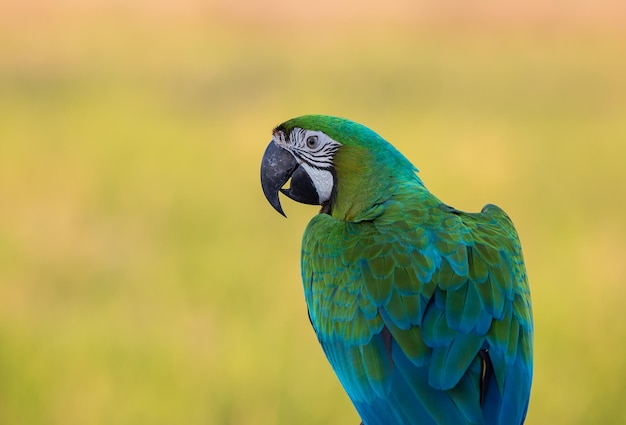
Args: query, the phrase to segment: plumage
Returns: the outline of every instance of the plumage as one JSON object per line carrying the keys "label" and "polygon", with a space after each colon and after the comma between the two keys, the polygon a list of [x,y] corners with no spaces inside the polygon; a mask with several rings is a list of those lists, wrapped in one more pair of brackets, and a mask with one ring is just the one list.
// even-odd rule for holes
{"label": "plumage", "polygon": [[[316,132],[316,143],[333,144],[331,156],[316,159],[332,177],[332,196],[320,202],[323,210],[311,220],[304,232],[301,257],[302,280],[310,320],[325,354],[365,425],[458,424],[521,425],[526,415],[531,385],[533,330],[530,295],[519,239],[510,219],[500,208],[487,204],[480,213],[465,213],[445,205],[425,188],[413,165],[391,145],[368,128],[345,119],[323,116],[305,116],[288,121],[275,129],[273,143],[290,153],[298,164],[312,160],[316,153],[300,154],[289,137],[307,137],[308,132]],[[282,176],[263,186],[269,201],[281,212],[279,201],[269,191],[279,189],[287,180]],[[311,194],[291,195],[296,201],[311,200]],[[266,155],[283,155],[270,146]],[[312,186],[319,184],[314,176],[310,176]],[[263,165],[262,180],[269,172]]]}

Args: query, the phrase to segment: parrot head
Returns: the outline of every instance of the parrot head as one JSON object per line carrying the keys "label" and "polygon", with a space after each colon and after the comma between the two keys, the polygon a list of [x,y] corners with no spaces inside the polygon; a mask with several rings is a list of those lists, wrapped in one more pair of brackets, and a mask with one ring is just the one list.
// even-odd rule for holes
{"label": "parrot head", "polygon": [[[300,203],[322,206],[322,212],[346,219],[357,214],[386,196],[395,179],[407,177],[417,179],[416,169],[403,155],[376,133],[365,126],[343,118],[321,115],[305,115],[284,122],[273,130],[273,136],[263,156],[261,167],[261,183],[266,199],[280,214],[285,215],[279,199],[279,192]],[[290,180],[289,188],[282,188]]]}

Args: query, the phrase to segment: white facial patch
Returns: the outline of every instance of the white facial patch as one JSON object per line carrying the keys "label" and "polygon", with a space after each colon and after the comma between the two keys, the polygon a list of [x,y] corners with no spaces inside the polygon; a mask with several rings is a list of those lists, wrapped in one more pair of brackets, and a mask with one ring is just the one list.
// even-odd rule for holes
{"label": "white facial patch", "polygon": [[323,169],[318,169],[312,167],[306,163],[301,163],[301,166],[304,168],[311,179],[319,197],[320,204],[325,202],[329,200],[331,196],[333,188],[334,183],[332,174],[329,170]]}

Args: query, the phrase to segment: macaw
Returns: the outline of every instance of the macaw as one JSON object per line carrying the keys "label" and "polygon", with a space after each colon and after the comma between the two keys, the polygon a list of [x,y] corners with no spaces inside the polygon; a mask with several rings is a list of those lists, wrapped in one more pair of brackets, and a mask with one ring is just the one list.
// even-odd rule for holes
{"label": "macaw", "polygon": [[346,119],[322,115],[305,115],[287,121],[275,128],[261,163],[261,184],[266,199],[282,215],[279,192],[298,202],[322,206],[304,231],[301,255],[301,273],[309,319],[329,362],[362,420],[362,425],[516,425],[524,423],[528,407],[533,369],[533,325],[530,294],[519,238],[510,218],[496,205],[487,205],[478,213],[466,213],[445,204],[427,190],[411,162],[382,137],[365,126]]}

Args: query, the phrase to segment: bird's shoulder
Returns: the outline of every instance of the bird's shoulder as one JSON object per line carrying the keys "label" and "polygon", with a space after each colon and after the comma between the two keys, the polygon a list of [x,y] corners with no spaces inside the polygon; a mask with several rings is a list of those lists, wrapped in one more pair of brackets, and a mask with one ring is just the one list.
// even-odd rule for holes
{"label": "bird's shoulder", "polygon": [[320,301],[325,302],[332,296],[335,302],[342,293],[346,296],[345,302],[327,303],[338,311],[355,300],[361,303],[361,309],[374,315],[382,307],[399,326],[421,325],[427,304],[439,290],[438,302],[446,305],[446,323],[463,332],[486,334],[493,319],[500,320],[504,315],[513,313],[516,320],[528,328],[532,327],[529,291],[520,243],[513,224],[505,212],[495,205],[487,205],[479,213],[466,213],[445,205],[432,195],[422,192],[416,196],[409,194],[392,198],[381,204],[373,206],[366,219],[356,222],[338,220],[327,214],[319,214],[311,220],[304,234],[302,249],[302,272],[306,295],[313,296],[314,291],[327,291]]}

